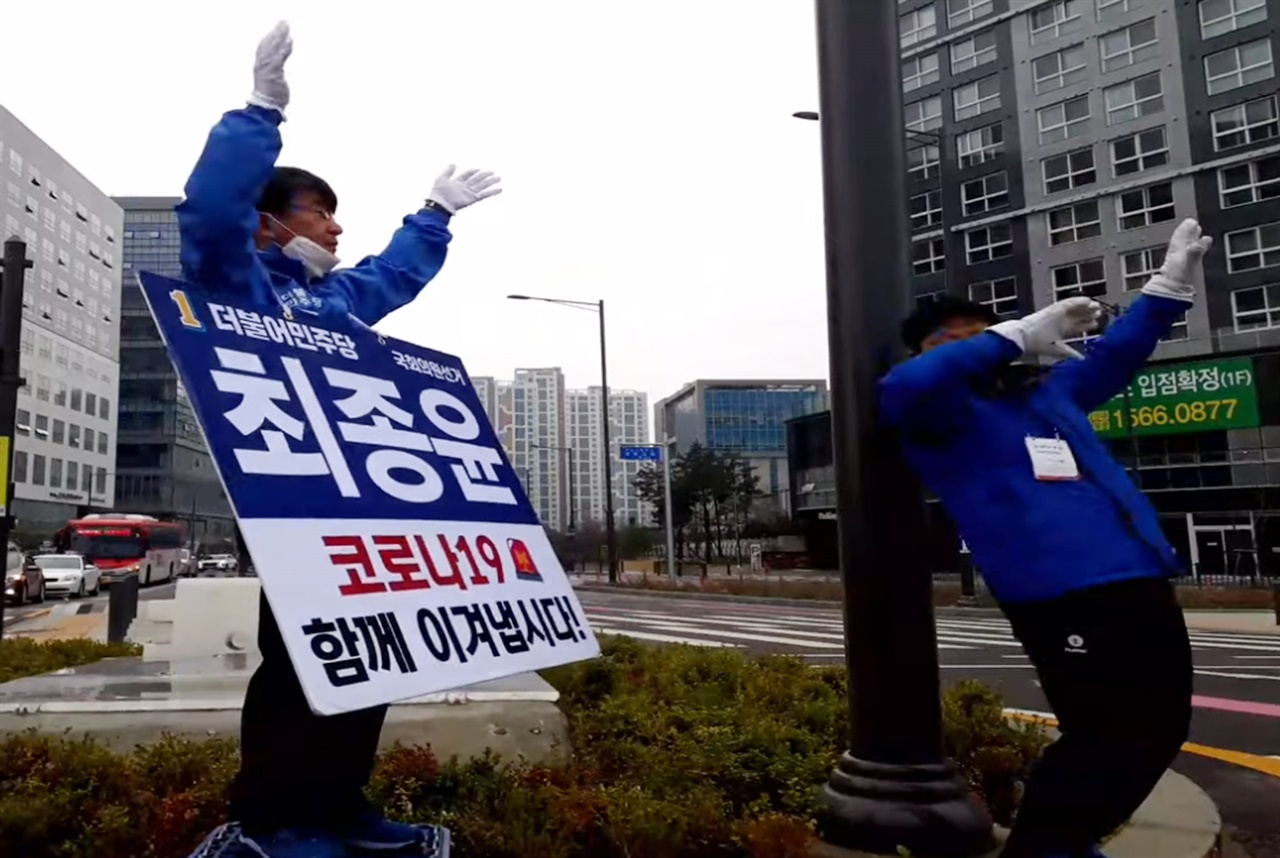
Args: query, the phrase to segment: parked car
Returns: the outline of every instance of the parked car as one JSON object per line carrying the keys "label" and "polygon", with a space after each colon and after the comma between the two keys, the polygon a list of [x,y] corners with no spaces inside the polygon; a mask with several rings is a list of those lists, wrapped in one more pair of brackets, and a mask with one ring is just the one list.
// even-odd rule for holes
{"label": "parked car", "polygon": [[180,549],[178,564],[176,571],[178,577],[190,577],[195,575],[198,570],[198,566],[197,562],[189,549]]}
{"label": "parked car", "polygon": [[67,553],[37,555],[31,560],[42,574],[47,593],[63,593],[70,596],[82,597],[86,595],[97,595],[101,588],[101,573],[99,569],[80,554]]}
{"label": "parked car", "polygon": [[198,566],[200,573],[211,573],[216,574],[224,572],[235,571],[237,567],[237,562],[235,556],[228,554],[219,554],[217,555],[211,555],[201,559]]}
{"label": "parked car", "polygon": [[6,601],[22,605],[28,602],[43,602],[45,594],[45,586],[43,576],[38,567],[26,562],[25,556],[15,543],[9,543],[7,551],[5,570],[5,580],[4,597]]}

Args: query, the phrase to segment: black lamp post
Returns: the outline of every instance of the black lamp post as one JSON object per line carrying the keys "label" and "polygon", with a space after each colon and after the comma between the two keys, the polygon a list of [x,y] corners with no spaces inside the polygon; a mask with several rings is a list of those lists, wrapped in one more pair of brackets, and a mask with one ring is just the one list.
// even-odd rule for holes
{"label": "black lamp post", "polygon": [[609,391],[607,379],[607,361],[605,315],[604,301],[589,302],[513,294],[506,296],[512,300],[539,301],[594,312],[598,314],[601,363],[602,410],[601,423],[605,486],[605,506],[607,549],[610,583],[616,583],[618,574],[616,529],[614,518],[614,506],[609,425]]}
{"label": "black lamp post", "polygon": [[905,190],[906,166],[896,0],[816,0],[827,267],[832,419],[851,722],[851,744],[822,793],[827,808],[821,834],[828,843],[891,855],[901,846],[920,856],[977,856],[992,845],[992,822],[943,754],[936,641],[925,539],[900,536],[925,533],[924,497],[902,460],[896,440],[876,423],[877,381],[899,356],[898,327],[911,306]]}

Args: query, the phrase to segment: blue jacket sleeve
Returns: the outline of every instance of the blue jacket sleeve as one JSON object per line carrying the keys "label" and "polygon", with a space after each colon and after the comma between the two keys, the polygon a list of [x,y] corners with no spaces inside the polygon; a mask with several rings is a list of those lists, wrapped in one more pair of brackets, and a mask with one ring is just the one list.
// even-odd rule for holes
{"label": "blue jacket sleeve", "polygon": [[254,239],[258,225],[257,204],[261,193],[270,178],[282,146],[279,125],[283,117],[276,111],[251,106],[227,112],[212,130],[203,151],[185,187],[185,198],[176,208],[181,238],[181,261],[184,277],[209,289],[242,295],[256,304],[266,306],[275,304],[268,276],[258,257]]}
{"label": "blue jacket sleeve", "polygon": [[436,210],[425,208],[406,217],[381,255],[367,257],[355,266],[333,272],[312,285],[311,292],[328,303],[346,307],[346,312],[367,325],[372,325],[393,311],[411,302],[442,268],[451,236],[448,226],[448,216]]}
{"label": "blue jacket sleeve", "polygon": [[1045,384],[1056,386],[1083,411],[1092,411],[1125,389],[1173,325],[1192,306],[1187,302],[1156,296],[1142,295],[1110,325],[1104,335],[1094,342],[1083,360],[1068,360],[1058,365],[1049,374]]}
{"label": "blue jacket sleeve", "polygon": [[968,339],[943,345],[900,364],[884,376],[880,383],[880,399],[881,419],[908,434],[937,436],[959,428],[968,417],[970,399],[975,384],[991,379],[998,370],[1020,356],[1018,345],[997,334],[985,333]]}

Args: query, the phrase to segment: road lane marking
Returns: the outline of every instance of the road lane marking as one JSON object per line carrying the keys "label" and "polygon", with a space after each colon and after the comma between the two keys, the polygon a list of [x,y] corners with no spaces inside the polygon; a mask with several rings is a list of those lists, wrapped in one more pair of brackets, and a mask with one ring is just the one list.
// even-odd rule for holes
{"label": "road lane marking", "polygon": [[[1280,779],[1280,758],[1252,754],[1245,752],[1207,746],[1196,743],[1183,743],[1181,751],[1213,759],[1257,771]],[[1057,719],[1050,713],[1008,708],[1003,711],[1010,718],[1056,728],[1058,724]]]}
{"label": "road lane marking", "polygon": [[[631,623],[664,631],[751,641],[801,647],[844,650],[844,635],[809,632],[796,629],[783,629],[782,631],[807,636],[802,638],[718,628],[695,627],[670,620],[663,620],[626,616],[594,617],[591,611],[585,611],[589,622],[603,621],[615,624],[622,622]],[[975,647],[940,642],[937,648],[969,650]],[[767,626],[755,629],[759,631],[774,631],[776,627]],[[822,638],[840,642],[824,643]]]}
{"label": "road lane marking", "polygon": [[633,638],[658,642],[671,643],[716,648],[740,648],[740,645],[715,640],[699,639],[644,632],[633,630],[627,631],[596,626],[592,629],[598,634],[629,636]]}

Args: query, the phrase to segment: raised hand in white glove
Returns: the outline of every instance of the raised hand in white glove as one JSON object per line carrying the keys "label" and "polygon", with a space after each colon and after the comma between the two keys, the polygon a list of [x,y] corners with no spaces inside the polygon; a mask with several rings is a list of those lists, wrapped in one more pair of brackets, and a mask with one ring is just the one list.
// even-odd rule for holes
{"label": "raised hand in white glove", "polygon": [[275,110],[283,116],[289,101],[290,91],[284,76],[284,65],[291,53],[293,46],[288,23],[281,20],[259,43],[254,64],[254,89],[248,100],[249,105]]}
{"label": "raised hand in white glove", "polygon": [[497,186],[501,179],[490,171],[482,171],[471,169],[454,176],[455,166],[450,164],[436,180],[427,199],[438,204],[452,214],[476,202],[500,194],[502,189]]}
{"label": "raised hand in white glove", "polygon": [[1102,305],[1088,297],[1078,296],[1059,301],[1021,319],[999,323],[987,329],[1009,340],[1019,347],[1026,357],[1055,359],[1068,358],[1080,359],[1082,355],[1063,341],[1080,337],[1096,328],[1103,312]]}
{"label": "raised hand in white glove", "polygon": [[1188,218],[1181,222],[1172,235],[1162,267],[1141,290],[1145,294],[1175,299],[1191,303],[1195,301],[1195,283],[1203,278],[1202,269],[1203,258],[1212,246],[1212,237],[1202,235],[1201,227],[1196,220]]}

